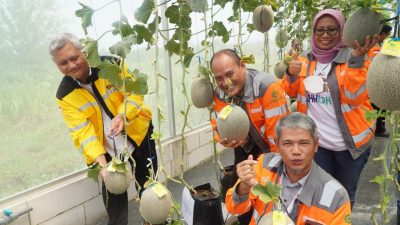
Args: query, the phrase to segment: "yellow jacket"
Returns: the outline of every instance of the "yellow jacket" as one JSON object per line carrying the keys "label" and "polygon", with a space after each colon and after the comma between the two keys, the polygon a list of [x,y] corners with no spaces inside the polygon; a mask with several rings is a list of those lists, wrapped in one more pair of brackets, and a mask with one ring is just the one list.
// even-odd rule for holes
{"label": "yellow jacket", "polygon": [[[65,75],[61,82],[56,95],[57,104],[61,108],[64,120],[68,127],[74,144],[83,154],[88,165],[93,163],[98,156],[106,153],[103,144],[104,136],[102,115],[99,104],[105,103],[104,109],[111,119],[118,114],[124,114],[125,108],[123,92],[119,91],[107,80],[98,77],[98,70],[95,68],[91,68],[92,73],[89,78],[96,97],[82,87],[71,77]],[[126,116],[129,125],[127,127],[128,140],[137,148],[142,142],[147,132],[152,116],[151,112],[148,107],[143,104],[144,96],[131,94],[127,93]],[[105,100],[97,102],[96,98]]]}

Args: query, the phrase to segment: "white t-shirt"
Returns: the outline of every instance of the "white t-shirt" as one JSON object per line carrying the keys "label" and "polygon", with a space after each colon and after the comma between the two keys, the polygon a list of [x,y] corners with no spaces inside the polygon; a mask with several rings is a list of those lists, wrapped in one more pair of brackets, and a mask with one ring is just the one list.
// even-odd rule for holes
{"label": "white t-shirt", "polygon": [[[113,138],[108,135],[108,133],[111,127],[111,120],[101,105],[98,101],[94,94],[91,83],[87,84],[84,84],[78,81],[79,85],[83,88],[90,92],[95,98],[98,103],[100,109],[102,114],[103,124],[104,140],[103,145],[108,154],[113,157],[114,156],[118,155],[123,149],[125,140],[123,135],[119,134],[118,136],[114,137],[115,147],[115,152],[114,149],[114,144],[112,139]],[[128,140],[127,142],[127,147],[130,153],[132,154],[134,147]]]}
{"label": "white t-shirt", "polygon": [[316,93],[312,93],[307,90],[307,100],[308,104],[307,113],[316,123],[318,127],[319,137],[319,145],[324,148],[335,151],[342,151],[347,149],[342,135],[338,124],[333,103],[332,97],[327,84],[327,76],[332,67],[332,63],[325,64],[317,62],[316,68],[313,76],[320,76],[323,80],[323,85],[322,92]]}

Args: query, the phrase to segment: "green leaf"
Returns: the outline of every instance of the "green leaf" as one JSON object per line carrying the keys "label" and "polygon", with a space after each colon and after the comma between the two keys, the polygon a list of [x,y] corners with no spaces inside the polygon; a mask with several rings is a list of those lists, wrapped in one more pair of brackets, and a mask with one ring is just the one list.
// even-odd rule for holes
{"label": "green leaf", "polygon": [[135,35],[132,34],[128,36],[123,38],[123,41],[120,41],[115,44],[109,48],[110,53],[115,54],[123,58],[127,58],[125,57],[130,53],[131,49],[131,45],[137,43],[137,39],[136,39]]}
{"label": "green leaf", "polygon": [[141,95],[146,95],[148,92],[147,79],[147,75],[143,73],[139,72],[140,71],[136,69],[132,72],[130,72],[132,76],[125,79],[125,90],[134,94]]}
{"label": "green leaf", "polygon": [[134,16],[136,20],[145,24],[146,24],[151,14],[154,9],[154,1],[152,0],[144,0],[142,4],[139,8],[137,8],[134,14]]}
{"label": "green leaf", "polygon": [[227,43],[229,40],[229,33],[225,26],[224,26],[222,22],[218,21],[215,21],[211,29],[212,29],[215,35],[217,36],[221,36],[224,43]]}
{"label": "green leaf", "polygon": [[139,44],[143,43],[143,40],[149,43],[149,44],[153,44],[154,39],[152,35],[152,34],[149,29],[148,29],[143,25],[137,24],[133,26],[133,30],[134,30],[136,34],[137,44]]}
{"label": "green leaf", "polygon": [[[148,29],[151,34],[155,34],[156,30],[156,18],[154,18],[152,22],[149,24],[148,25]],[[161,17],[158,17],[158,24],[162,23],[161,22]]]}
{"label": "green leaf", "polygon": [[241,56],[240,58],[244,63],[249,64],[255,64],[255,58],[253,54],[246,56]]}
{"label": "green leaf", "polygon": [[168,51],[170,56],[175,53],[177,55],[179,55],[180,51],[180,44],[178,43],[174,40],[169,40],[165,46],[166,50]]}
{"label": "green leaf", "polygon": [[249,24],[248,22],[247,26],[246,26],[249,33],[253,32],[255,29],[255,28],[253,24]]}
{"label": "green leaf", "polygon": [[165,12],[165,16],[168,18],[170,23],[174,24],[178,24],[179,22],[179,6],[175,5],[172,5],[168,7]]}
{"label": "green leaf", "polygon": [[232,1],[230,0],[215,0],[214,3],[214,5],[219,5],[222,7],[220,8],[224,8],[227,3]]}
{"label": "green leaf", "polygon": [[151,135],[151,139],[156,141],[160,140],[162,136],[160,132],[153,132]]}
{"label": "green leaf", "polygon": [[206,78],[207,76],[208,80],[210,75],[211,75],[211,71],[205,66],[200,66],[199,68],[199,72],[201,76],[202,77]]}
{"label": "green leaf", "polygon": [[268,203],[272,201],[275,202],[279,201],[279,197],[281,192],[281,187],[278,185],[276,185],[269,181],[267,181],[265,185],[257,184],[254,186],[253,187],[251,191],[254,195],[259,197],[259,199],[265,203]]}
{"label": "green leaf", "polygon": [[385,181],[385,177],[383,176],[376,176],[374,179],[370,180],[370,182],[375,183],[381,184]]}
{"label": "green leaf", "polygon": [[81,9],[75,11],[75,15],[78,17],[81,17],[82,23],[82,27],[85,33],[86,36],[87,34],[87,27],[92,25],[92,16],[94,12],[94,10],[86,5],[79,3],[82,7]]}
{"label": "green leaf", "polygon": [[119,20],[113,23],[112,24],[113,28],[114,26],[114,30],[112,32],[113,36],[114,35],[120,34],[123,37],[130,36],[128,35],[134,34],[134,31],[131,26],[128,22],[129,21]]}
{"label": "green leaf", "polygon": [[83,51],[86,53],[86,58],[88,62],[91,67],[98,67],[100,64],[100,59],[98,51],[98,44],[97,40],[94,40],[90,38],[86,38],[88,39],[81,39],[80,41],[81,43],[84,47]]}
{"label": "green leaf", "polygon": [[103,61],[100,65],[99,68],[100,70],[98,74],[100,78],[106,79],[117,88],[121,87],[122,83],[122,81],[120,77],[121,69],[118,65],[113,64],[107,61]]}
{"label": "green leaf", "polygon": [[102,168],[99,164],[98,162],[91,164],[88,168],[87,177],[93,180],[97,183],[98,181],[98,177],[100,172]]}
{"label": "green leaf", "polygon": [[113,171],[124,173],[128,172],[128,166],[127,162],[123,162],[119,159],[115,157],[114,156],[109,164],[108,168],[109,168]]}
{"label": "green leaf", "polygon": [[366,120],[371,121],[369,120],[375,119],[379,117],[378,111],[376,110],[372,110],[370,111],[366,111],[365,114]]}
{"label": "green leaf", "polygon": [[184,64],[185,68],[189,68],[191,61],[195,54],[194,53],[192,48],[187,48],[184,56]]}

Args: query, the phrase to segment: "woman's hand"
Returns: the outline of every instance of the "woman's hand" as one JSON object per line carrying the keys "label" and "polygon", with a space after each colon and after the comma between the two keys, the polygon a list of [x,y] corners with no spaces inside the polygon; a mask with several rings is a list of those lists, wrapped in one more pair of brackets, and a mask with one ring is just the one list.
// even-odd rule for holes
{"label": "woman's hand", "polygon": [[296,76],[296,77],[300,74],[302,67],[302,63],[303,62],[299,61],[298,56],[296,51],[293,51],[292,56],[292,60],[291,60],[288,68],[289,76]]}
{"label": "woman's hand", "polygon": [[374,35],[372,39],[370,36],[368,36],[365,39],[365,45],[363,46],[361,46],[359,42],[356,40],[354,41],[355,47],[355,48],[352,53],[353,56],[357,57],[362,56],[368,53],[371,48],[375,46],[378,42],[377,37],[377,35]]}

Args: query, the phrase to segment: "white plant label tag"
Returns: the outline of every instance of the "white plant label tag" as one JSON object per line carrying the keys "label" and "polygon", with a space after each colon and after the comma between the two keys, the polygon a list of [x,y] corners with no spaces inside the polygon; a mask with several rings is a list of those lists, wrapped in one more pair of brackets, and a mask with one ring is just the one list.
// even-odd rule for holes
{"label": "white plant label tag", "polygon": [[194,208],[195,202],[191,195],[189,190],[185,187],[183,190],[182,194],[182,198],[181,207],[183,217],[187,225],[193,225]]}
{"label": "white plant label tag", "polygon": [[315,94],[323,92],[323,88],[324,82],[322,77],[320,76],[310,76],[305,79],[304,80],[305,89],[309,92]]}

